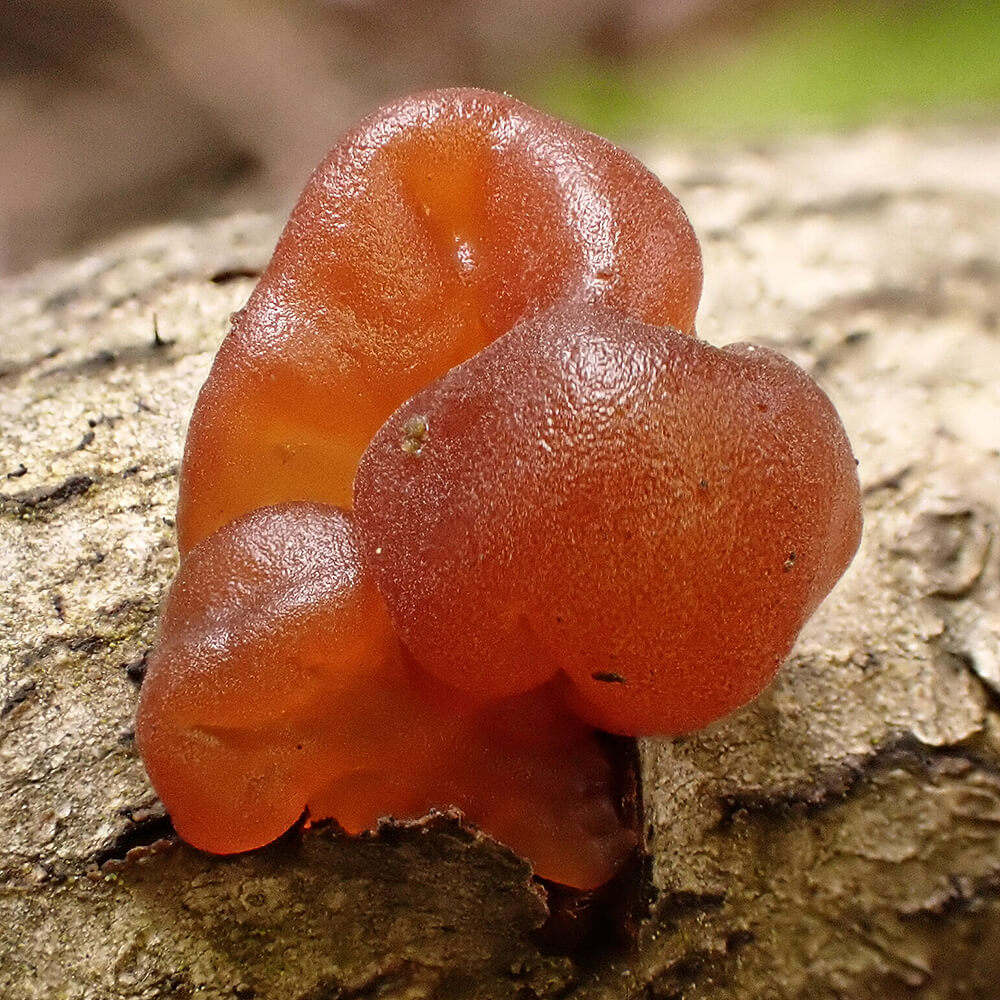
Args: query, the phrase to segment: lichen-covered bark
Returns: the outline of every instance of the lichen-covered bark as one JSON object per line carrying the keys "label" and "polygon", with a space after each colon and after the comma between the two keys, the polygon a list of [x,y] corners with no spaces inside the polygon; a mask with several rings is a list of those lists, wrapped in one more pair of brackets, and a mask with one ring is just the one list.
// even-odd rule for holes
{"label": "lichen-covered bark", "polygon": [[723,998],[955,998],[987,996],[1000,979],[1000,313],[996,235],[1000,230],[1000,135],[995,130],[881,130],[745,150],[663,152],[651,160],[683,200],[704,243],[707,285],[698,332],[713,342],[746,339],[777,346],[813,372],[836,401],[855,446],[866,497],[866,537],[852,569],[803,634],[780,678],[754,706],[701,734],[642,745],[646,822],[657,896],[629,954],[594,945],[577,961],[537,939],[546,904],[523,862],[447,816],[357,841],[320,828],[237,859],[212,858],[173,843],[130,740],[136,681],[175,562],[171,520],[184,421],[232,310],[241,305],[278,232],[279,220],[256,216],[150,231],[0,286],[0,967],[0,998],[130,998],[562,997]]}

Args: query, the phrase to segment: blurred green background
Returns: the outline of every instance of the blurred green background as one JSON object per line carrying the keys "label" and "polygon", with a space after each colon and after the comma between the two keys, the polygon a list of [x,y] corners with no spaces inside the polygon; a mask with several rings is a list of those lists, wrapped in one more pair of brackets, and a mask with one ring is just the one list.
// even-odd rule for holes
{"label": "blurred green background", "polygon": [[629,61],[569,59],[526,85],[532,99],[560,115],[580,120],[596,131],[627,141],[647,141],[665,133],[755,139],[787,131],[852,127],[882,120],[956,120],[1000,117],[1000,2],[959,2],[950,3],[803,4],[779,7],[754,19],[697,39],[689,48],[674,47]]}
{"label": "blurred green background", "polygon": [[314,165],[348,125],[389,98],[430,87],[464,84],[505,90],[637,149],[694,141],[757,142],[804,130],[856,127],[879,122],[1000,124],[1000,0],[929,3],[918,0],[535,0],[71,0],[0,0],[0,274],[16,272],[139,223],[251,208],[287,210]]}

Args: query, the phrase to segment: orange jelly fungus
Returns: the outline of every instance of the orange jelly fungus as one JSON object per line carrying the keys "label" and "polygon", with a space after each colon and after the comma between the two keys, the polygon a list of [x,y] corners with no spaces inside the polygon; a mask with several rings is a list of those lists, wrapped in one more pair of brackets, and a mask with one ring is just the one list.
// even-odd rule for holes
{"label": "orange jelly fungus", "polygon": [[160,640],[144,681],[136,729],[146,767],[182,838],[216,854],[238,852],[264,845],[286,831],[307,808],[312,817],[333,817],[351,834],[373,828],[383,815],[422,816],[435,806],[457,806],[496,837],[535,861],[538,870],[567,885],[595,886],[610,878],[636,842],[615,814],[612,772],[592,729],[569,712],[552,689],[488,701],[445,686],[422,674],[400,644],[370,575],[364,568],[350,515],[330,505],[296,502],[257,510],[223,527],[194,549],[184,561],[163,609]]}
{"label": "orange jelly fungus", "polygon": [[627,735],[676,733],[707,724],[754,698],[770,680],[802,625],[850,562],[860,536],[860,491],[849,445],[830,401],[805,373],[774,352],[739,344],[717,351],[692,336],[702,277],[698,244],[678,202],[643,166],[618,148],[503,96],[475,90],[445,90],[391,104],[350,132],[314,172],[248,305],[236,315],[195,408],[182,466],[178,518],[181,567],[166,602],[138,710],[136,736],[147,770],[180,835],[203,850],[230,854],[267,844],[302,816],[334,819],[351,834],[373,828],[383,816],[415,817],[448,805],[533,862],[537,874],[584,890],[612,878],[637,843],[620,816],[616,778],[596,728]]}

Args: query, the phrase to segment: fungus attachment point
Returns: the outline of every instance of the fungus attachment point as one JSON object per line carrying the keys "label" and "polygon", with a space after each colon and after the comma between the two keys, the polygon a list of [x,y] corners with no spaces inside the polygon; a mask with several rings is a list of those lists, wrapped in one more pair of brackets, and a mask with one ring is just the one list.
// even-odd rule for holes
{"label": "fungus attachment point", "polygon": [[598,729],[626,735],[681,732],[711,722],[754,697],[771,678],[802,625],[848,564],[859,541],[860,499],[854,460],[833,406],[802,370],[765,348],[705,346],[692,335],[702,276],[698,244],[678,202],[639,162],[608,143],[498,94],[446,89],[395,103],[362,122],[331,151],[310,180],[248,305],[235,316],[196,405],[182,463],[177,521],[181,561],[140,698],[135,735],[149,774],[182,837],[208,851],[233,854],[272,841],[303,815],[334,818],[350,834],[374,828],[381,816],[414,817],[449,805],[532,861],[538,874],[581,890],[600,886],[618,871],[638,840],[622,822],[616,777]]}

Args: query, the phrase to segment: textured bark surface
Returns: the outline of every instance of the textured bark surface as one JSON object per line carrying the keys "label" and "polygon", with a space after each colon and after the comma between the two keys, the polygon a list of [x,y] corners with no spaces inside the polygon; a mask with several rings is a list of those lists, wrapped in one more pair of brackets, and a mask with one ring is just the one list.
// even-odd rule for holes
{"label": "textured bark surface", "polygon": [[319,829],[236,859],[217,859],[159,839],[169,832],[131,743],[136,681],[175,562],[171,521],[184,421],[232,310],[242,304],[277,235],[280,220],[256,216],[145,232],[0,287],[0,998],[135,998],[558,997],[727,998],[953,998],[989,996],[1000,980],[1000,298],[1000,132],[882,130],[747,150],[659,152],[647,158],[683,200],[702,239],[707,273],[699,333],[715,343],[746,339],[779,347],[815,374],[839,407],[858,455],[866,500],[866,538],[848,576],[808,626],[778,680],[753,707],[701,734],[640,747],[655,898],[630,954],[597,945],[581,965],[537,940],[546,904],[525,863],[448,817],[354,842]]}

